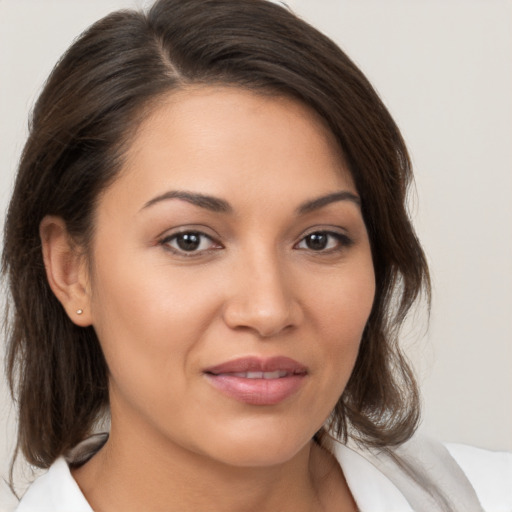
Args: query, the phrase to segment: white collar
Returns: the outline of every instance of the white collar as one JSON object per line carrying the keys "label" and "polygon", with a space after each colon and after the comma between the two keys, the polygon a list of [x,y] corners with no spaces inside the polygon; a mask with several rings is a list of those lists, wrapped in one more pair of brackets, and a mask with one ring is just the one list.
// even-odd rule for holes
{"label": "white collar", "polygon": [[403,495],[395,485],[367,459],[352,449],[336,441],[333,447],[335,455],[341,467],[348,485],[360,512],[413,512],[413,510]]}
{"label": "white collar", "polygon": [[15,512],[94,512],[91,508],[71,474],[69,467],[66,461],[63,457],[59,457],[52,465],[47,473],[36,479],[31,485],[18,506]]}

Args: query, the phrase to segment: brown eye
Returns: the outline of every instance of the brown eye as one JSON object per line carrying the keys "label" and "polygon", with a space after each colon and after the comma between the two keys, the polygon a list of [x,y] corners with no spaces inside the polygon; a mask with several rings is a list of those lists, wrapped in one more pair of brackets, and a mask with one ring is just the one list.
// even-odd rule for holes
{"label": "brown eye", "polygon": [[204,251],[208,251],[210,249],[218,247],[212,239],[207,235],[198,231],[187,231],[178,233],[168,236],[161,241],[160,243],[172,251],[179,254],[184,254],[188,253],[189,255],[198,254]]}
{"label": "brown eye", "polygon": [[201,235],[196,232],[186,233],[180,234],[175,237],[176,244],[181,250],[188,251],[193,251],[197,250],[200,246],[201,242]]}
{"label": "brown eye", "polygon": [[318,251],[323,250],[327,247],[329,240],[329,235],[325,233],[314,233],[309,235],[304,239],[307,247],[312,250]]}
{"label": "brown eye", "polygon": [[334,251],[350,246],[352,242],[350,238],[343,234],[335,232],[323,231],[319,231],[308,234],[298,243],[297,248],[301,249],[305,249],[317,252],[326,251],[324,252]]}

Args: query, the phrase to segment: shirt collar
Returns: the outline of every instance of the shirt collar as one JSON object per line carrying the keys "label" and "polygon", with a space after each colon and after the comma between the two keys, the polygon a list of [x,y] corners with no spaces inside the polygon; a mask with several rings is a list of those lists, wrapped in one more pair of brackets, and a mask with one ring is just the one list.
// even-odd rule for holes
{"label": "shirt collar", "polygon": [[391,481],[369,461],[356,451],[336,441],[333,447],[335,455],[341,467],[348,485],[360,512],[388,512],[391,510],[395,512],[413,512],[413,510],[403,495]]}
{"label": "shirt collar", "polygon": [[15,512],[94,512],[83,495],[78,485],[72,476],[66,460],[61,456],[53,463],[48,472],[43,475],[33,482],[19,504]]}

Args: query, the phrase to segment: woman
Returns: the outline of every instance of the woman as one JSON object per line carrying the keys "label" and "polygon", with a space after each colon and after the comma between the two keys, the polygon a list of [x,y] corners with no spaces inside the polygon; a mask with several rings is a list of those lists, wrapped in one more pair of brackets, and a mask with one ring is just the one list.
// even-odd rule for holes
{"label": "woman", "polygon": [[[147,14],[120,11],[102,19],[77,40],[56,67],[36,104],[31,132],[21,162],[6,225],[3,264],[10,283],[14,313],[9,338],[9,374],[19,402],[18,448],[30,464],[51,469],[24,495],[18,510],[482,510],[478,499],[485,495],[442,446],[412,439],[419,416],[416,383],[397,346],[396,331],[412,304],[429,285],[427,263],[405,212],[405,194],[411,174],[407,152],[397,128],[365,77],[333,43],[280,6],[260,0],[158,1]],[[110,419],[109,435],[90,436],[107,415]]]}

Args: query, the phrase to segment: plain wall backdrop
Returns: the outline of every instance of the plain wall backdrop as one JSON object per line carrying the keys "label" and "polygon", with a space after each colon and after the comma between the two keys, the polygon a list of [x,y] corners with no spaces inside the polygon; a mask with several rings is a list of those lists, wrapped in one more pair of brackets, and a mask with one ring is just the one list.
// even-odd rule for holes
{"label": "plain wall backdrop", "polygon": [[[335,40],[362,69],[378,91],[400,127],[411,152],[416,174],[416,191],[411,200],[411,212],[431,266],[434,296],[429,330],[425,334],[426,314],[420,311],[409,323],[403,337],[418,374],[424,397],[423,430],[441,440],[467,443],[491,449],[512,449],[512,4],[512,0],[311,0],[293,0],[287,3],[300,15]],[[0,0],[0,220],[2,224],[17,163],[24,142],[29,111],[48,73],[61,54],[84,28],[114,9],[145,5],[144,0]],[[5,382],[0,380],[0,475],[6,475],[14,433],[14,419]]]}

